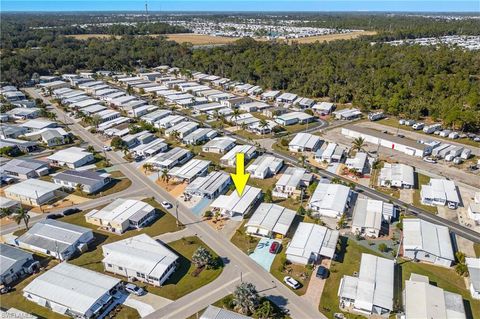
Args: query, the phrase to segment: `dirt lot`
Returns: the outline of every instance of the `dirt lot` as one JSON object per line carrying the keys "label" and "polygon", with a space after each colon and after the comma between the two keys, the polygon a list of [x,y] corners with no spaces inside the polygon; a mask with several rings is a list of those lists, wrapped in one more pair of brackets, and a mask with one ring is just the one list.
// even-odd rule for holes
{"label": "dirt lot", "polygon": [[188,42],[194,45],[206,45],[225,44],[234,42],[240,38],[225,37],[195,34],[191,34],[187,33],[188,34],[171,34],[167,35],[167,39],[180,43],[184,43]]}
{"label": "dirt lot", "polygon": [[356,38],[360,36],[369,35],[374,35],[377,33],[374,31],[357,31],[353,32],[344,34],[335,34],[316,36],[309,37],[297,39],[293,39],[294,42],[301,43],[301,44],[308,43],[313,43],[317,41],[322,42],[328,42],[338,40],[348,40]]}

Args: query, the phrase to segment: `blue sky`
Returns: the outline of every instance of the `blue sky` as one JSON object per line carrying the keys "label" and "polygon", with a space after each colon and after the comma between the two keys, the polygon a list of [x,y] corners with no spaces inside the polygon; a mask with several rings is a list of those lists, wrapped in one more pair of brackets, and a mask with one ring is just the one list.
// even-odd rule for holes
{"label": "blue sky", "polygon": [[[422,12],[480,12],[480,0],[404,0],[400,1],[396,0],[339,0],[335,1],[327,0],[252,0],[248,1],[228,0],[148,0],[149,11],[186,11],[190,12],[209,11],[303,11],[307,12],[330,11],[399,11]],[[120,0],[114,1],[108,0],[86,1],[72,0],[55,1],[51,0],[1,0],[0,7],[1,12],[12,11],[139,11],[144,11],[145,0]]]}

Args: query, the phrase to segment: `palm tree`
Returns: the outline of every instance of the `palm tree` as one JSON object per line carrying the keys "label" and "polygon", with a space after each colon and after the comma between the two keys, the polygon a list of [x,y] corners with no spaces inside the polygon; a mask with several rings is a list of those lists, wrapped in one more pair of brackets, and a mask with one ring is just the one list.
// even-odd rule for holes
{"label": "palm tree", "polygon": [[357,137],[359,138],[355,138],[352,142],[352,150],[355,150],[360,151],[364,150],[365,146],[366,146],[365,139],[361,137]]}
{"label": "palm tree", "polygon": [[259,122],[259,126],[262,130],[262,134],[264,134],[265,130],[265,129],[269,128],[269,124],[268,123],[265,119],[261,119]]}
{"label": "palm tree", "polygon": [[12,215],[13,211],[11,209],[7,208],[3,207],[5,208],[0,208],[0,218],[8,217],[8,216]]}
{"label": "palm tree", "polygon": [[98,115],[93,115],[90,119],[90,124],[94,126],[96,127],[94,128],[98,128],[98,126],[102,121],[101,117]]}
{"label": "palm tree", "polygon": [[247,123],[243,122],[242,121],[241,125],[240,125],[242,130],[246,130],[248,127]]}
{"label": "palm tree", "polygon": [[167,170],[166,168],[162,170],[162,175],[161,177],[162,181],[166,182],[168,185],[170,177],[168,174],[168,168]]}
{"label": "palm tree", "polygon": [[29,228],[28,224],[30,219],[30,214],[29,216],[28,211],[23,208],[19,208],[16,213],[13,215],[15,220],[17,224],[19,224],[23,221],[27,230],[29,230]]}
{"label": "palm tree", "polygon": [[201,268],[205,266],[207,266],[212,263],[213,259],[212,255],[207,249],[202,246],[200,246],[194,253],[192,256],[192,262],[197,268]]}
{"label": "palm tree", "polygon": [[92,145],[88,145],[90,146],[87,146],[86,150],[88,151],[86,152],[95,153],[95,150],[93,146]]}
{"label": "palm tree", "polygon": [[264,300],[255,312],[256,317],[257,317],[260,319],[267,319],[272,317],[273,313],[273,309],[270,302],[268,300]]}
{"label": "palm tree", "polygon": [[237,120],[240,115],[241,114],[239,109],[234,109],[233,112],[232,118],[234,119],[235,125],[237,125]]}
{"label": "palm tree", "polygon": [[171,132],[170,135],[172,138],[177,139],[180,135],[181,134],[177,131],[175,130]]}
{"label": "palm tree", "polygon": [[299,157],[301,164],[302,165],[300,166],[305,167],[306,156],[302,155]]}
{"label": "palm tree", "polygon": [[82,196],[83,194],[83,188],[81,184],[79,183],[75,185],[75,191],[81,194]]}
{"label": "palm tree", "polygon": [[233,294],[233,302],[235,305],[235,310],[239,311],[240,313],[248,315],[254,312],[257,308],[260,302],[260,298],[257,291],[255,286],[251,283],[244,282],[237,286]]}
{"label": "palm tree", "polygon": [[144,162],[143,167],[145,173],[152,170],[153,169],[153,165],[150,163],[145,163]]}

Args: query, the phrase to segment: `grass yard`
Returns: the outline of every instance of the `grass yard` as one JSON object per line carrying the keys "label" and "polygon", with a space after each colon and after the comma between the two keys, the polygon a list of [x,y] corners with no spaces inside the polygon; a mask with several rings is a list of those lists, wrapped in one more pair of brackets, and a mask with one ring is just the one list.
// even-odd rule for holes
{"label": "grass yard", "polygon": [[423,209],[434,214],[437,214],[437,208],[436,206],[432,206],[424,205],[421,203],[421,197],[420,193],[421,185],[424,185],[429,183],[431,178],[425,175],[424,175],[417,172],[415,176],[416,176],[416,189],[414,190],[413,197],[413,205],[415,206]]}
{"label": "grass yard", "polygon": [[353,31],[353,32],[338,34],[332,34],[313,36],[295,39],[290,39],[289,41],[290,43],[295,42],[302,44],[307,43],[323,42],[327,42],[339,40],[347,40],[354,39],[361,36],[365,36],[374,35],[378,33],[375,31]]}
{"label": "grass yard", "polygon": [[[51,311],[24,298],[22,294],[22,290],[31,282],[36,278],[44,272],[41,272],[27,277],[18,283],[14,287],[14,291],[8,293],[1,296],[1,308],[16,308],[23,311],[41,318],[58,319],[69,318],[67,317]],[[43,259],[42,267],[47,267],[44,269],[48,270],[58,264],[58,261],[51,259]]]}
{"label": "grass yard", "polygon": [[[340,261],[332,261],[330,269],[330,275],[327,280],[322,295],[319,310],[321,312],[329,318],[333,318],[334,313],[341,312],[339,308],[339,302],[337,294],[340,283],[340,281],[344,275],[353,275],[353,273],[359,271],[361,256],[362,253],[367,253],[375,255],[379,255],[378,253],[358,244],[354,240],[344,237],[340,237],[341,244],[341,248],[338,254]],[[348,314],[348,318],[352,318],[359,319],[364,317],[358,315]]]}
{"label": "grass yard", "polygon": [[474,243],[474,248],[475,254],[477,258],[480,258],[480,244],[478,243]]}
{"label": "grass yard", "polygon": [[144,233],[153,237],[165,233],[178,231],[181,228],[177,228],[175,218],[161,209],[159,204],[150,199],[145,201],[157,208],[157,213],[158,217],[151,225],[139,230],[130,230],[121,235],[113,234],[109,232],[99,230],[97,226],[86,222],[84,216],[86,212],[72,215],[64,217],[58,220],[67,222],[92,229],[94,233],[95,239],[94,243],[90,245],[90,247],[88,251],[75,258],[70,261],[73,264],[87,268],[99,272],[103,272],[103,265],[101,261],[103,258],[101,246],[102,245],[117,241]]}
{"label": "grass yard", "polygon": [[141,317],[136,309],[129,307],[130,306],[121,305],[120,311],[113,317],[116,319],[134,319],[141,318]]}
{"label": "grass yard", "polygon": [[410,261],[403,260],[403,263],[400,263],[402,278],[402,291],[404,287],[404,282],[410,278],[410,274],[413,273],[428,276],[431,283],[447,291],[459,294],[463,296],[467,318],[480,318],[480,300],[476,300],[472,299],[471,295],[465,284],[464,278],[457,274],[453,268],[448,268],[436,266],[424,263],[417,263]]}
{"label": "grass yard", "polygon": [[[180,256],[176,270],[170,278],[166,281],[162,287],[154,287],[136,282],[137,285],[146,287],[147,291],[169,299],[175,300],[211,282],[215,280],[221,273],[223,269],[223,262],[210,248],[197,237],[187,237],[167,244],[168,247]],[[218,266],[214,269],[204,269],[197,277],[191,276],[197,267],[191,262],[191,258],[196,249],[201,246],[206,247],[217,260]]]}
{"label": "grass yard", "polygon": [[94,194],[86,194],[82,192],[76,190],[71,194],[75,195],[93,199],[117,193],[122,191],[126,189],[131,186],[132,182],[120,171],[114,171],[110,173],[112,180],[105,188]]}
{"label": "grass yard", "polygon": [[271,266],[270,271],[273,276],[283,283],[284,276],[290,276],[297,280],[302,286],[301,288],[292,291],[301,296],[305,294],[307,290],[309,281],[312,274],[312,268],[300,265],[294,264],[289,263],[286,258],[286,249],[288,242],[287,240],[283,240],[281,251],[276,255],[274,260]]}
{"label": "grass yard", "polygon": [[253,251],[257,245],[260,239],[256,237],[250,236],[245,233],[245,228],[244,226],[247,221],[245,219],[235,232],[231,239],[231,242],[245,253],[248,254],[249,252],[253,252]]}
{"label": "grass yard", "polygon": [[272,134],[268,134],[260,135],[250,132],[246,130],[241,129],[236,131],[235,130],[235,134],[247,139],[254,140],[258,139],[262,139],[272,137]]}
{"label": "grass yard", "polygon": [[297,124],[285,126],[283,127],[287,132],[291,134],[293,133],[297,133],[305,130],[308,129],[319,126],[323,123],[320,122],[310,122],[312,123],[301,124]]}

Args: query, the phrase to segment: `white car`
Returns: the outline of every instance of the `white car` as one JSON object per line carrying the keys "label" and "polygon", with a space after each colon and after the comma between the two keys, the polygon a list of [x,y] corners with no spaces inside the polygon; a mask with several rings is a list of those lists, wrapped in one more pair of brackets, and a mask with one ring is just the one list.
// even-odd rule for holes
{"label": "white car", "polygon": [[103,146],[103,149],[106,151],[110,151],[113,149],[109,146],[105,146],[107,145]]}
{"label": "white car", "polygon": [[146,291],[142,288],[130,283],[129,283],[125,285],[125,290],[130,293],[134,294],[138,296],[142,296],[142,295],[146,294]]}
{"label": "white car", "polygon": [[423,159],[425,162],[432,163],[437,163],[437,161],[433,158],[428,157],[424,157]]}
{"label": "white car", "polygon": [[174,206],[170,203],[166,201],[162,201],[164,202],[161,202],[162,207],[166,209],[169,209],[173,207]]}
{"label": "white car", "polygon": [[290,287],[294,289],[297,289],[301,287],[300,283],[291,277],[290,276],[286,276],[285,278],[284,276],[284,282]]}

